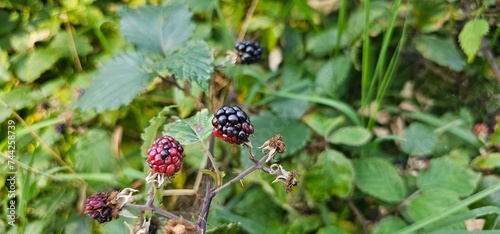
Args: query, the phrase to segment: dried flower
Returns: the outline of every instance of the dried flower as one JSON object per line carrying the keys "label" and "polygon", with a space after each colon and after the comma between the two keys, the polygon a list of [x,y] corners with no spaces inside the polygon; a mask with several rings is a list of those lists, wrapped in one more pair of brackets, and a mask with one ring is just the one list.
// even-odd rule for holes
{"label": "dried flower", "polygon": [[269,155],[266,161],[267,162],[268,162],[278,153],[282,153],[286,152],[286,149],[285,144],[282,140],[282,138],[281,134],[279,134],[274,137],[266,141],[263,145],[259,147],[262,151],[262,152],[269,151],[268,155]]}
{"label": "dried flower", "polygon": [[[279,182],[280,181],[284,183],[284,188],[287,193],[291,192],[292,187],[297,185],[298,183],[297,177],[300,175],[294,170],[288,171],[286,171],[281,165],[277,164],[273,164],[270,168],[271,169],[271,173],[269,173],[277,176],[275,180],[271,183]],[[273,169],[276,168],[278,169]]]}

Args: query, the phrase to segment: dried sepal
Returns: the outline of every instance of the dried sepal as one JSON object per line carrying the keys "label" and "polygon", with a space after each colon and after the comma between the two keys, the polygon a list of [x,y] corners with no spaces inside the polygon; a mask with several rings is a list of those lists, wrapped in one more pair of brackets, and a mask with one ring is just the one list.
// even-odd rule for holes
{"label": "dried sepal", "polygon": [[275,157],[274,156],[278,153],[282,153],[286,152],[286,148],[285,144],[282,140],[282,136],[283,135],[279,134],[266,141],[262,146],[258,147],[258,148],[262,150],[263,153],[267,151],[268,151],[268,155],[269,155],[266,161],[267,162],[268,162]]}
{"label": "dried sepal", "polygon": [[163,226],[163,234],[196,234],[197,232],[197,228],[191,223],[185,220],[181,217],[179,220],[171,219]]}
{"label": "dried sepal", "polygon": [[276,175],[276,179],[271,183],[279,182],[280,181],[284,183],[284,188],[287,193],[291,192],[292,187],[297,185],[298,183],[297,177],[300,175],[294,170],[288,171],[284,169],[281,165],[277,164],[274,164],[270,166],[271,172],[270,174]]}

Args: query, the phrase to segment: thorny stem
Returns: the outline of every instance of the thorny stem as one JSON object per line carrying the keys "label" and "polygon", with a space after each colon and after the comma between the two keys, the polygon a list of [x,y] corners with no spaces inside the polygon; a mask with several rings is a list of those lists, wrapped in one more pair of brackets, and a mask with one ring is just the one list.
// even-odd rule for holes
{"label": "thorny stem", "polygon": [[[211,191],[210,191],[213,183],[213,179],[209,176],[205,176],[205,196],[203,200],[202,209],[200,213],[198,224],[197,223],[198,229],[198,233],[205,233],[207,222],[208,215],[210,206],[213,196],[211,196]],[[208,152],[209,154],[213,155],[215,137],[212,133],[210,137],[210,142]],[[206,169],[210,169],[212,167],[212,163],[211,160],[207,160]]]}
{"label": "thorny stem", "polygon": [[[252,172],[259,169],[269,174],[273,174],[273,171],[263,165],[269,157],[275,156],[270,152],[263,157],[263,158],[258,161],[254,162],[255,163],[237,176],[221,186],[217,188],[212,189],[207,184],[207,190],[202,206],[202,210],[199,217],[198,227],[199,229],[198,233],[205,233],[206,229],[207,220],[209,211],[213,197],[221,191],[226,188],[236,183]],[[250,158],[255,158],[255,157],[251,149],[251,147],[247,147],[249,152]],[[211,178],[207,176],[206,178]]]}

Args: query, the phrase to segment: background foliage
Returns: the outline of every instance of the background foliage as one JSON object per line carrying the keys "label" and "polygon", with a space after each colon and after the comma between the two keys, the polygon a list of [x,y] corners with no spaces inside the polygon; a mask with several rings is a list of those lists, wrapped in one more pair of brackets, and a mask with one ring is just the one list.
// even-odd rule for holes
{"label": "background foliage", "polygon": [[[101,226],[81,214],[85,198],[92,193],[130,187],[145,191],[145,148],[156,136],[156,130],[169,132],[171,125],[162,125],[176,119],[193,118],[176,127],[187,131],[174,132],[187,144],[184,168],[166,189],[198,189],[195,182],[203,157],[203,144],[194,143],[210,134],[194,132],[196,122],[210,121],[208,115],[225,102],[238,104],[249,113],[256,130],[252,142],[255,147],[280,132],[288,150],[279,160],[287,168],[293,168],[301,174],[299,185],[289,195],[267,175],[254,173],[238,184],[218,194],[210,212],[209,228],[214,233],[404,233],[421,230],[430,231],[463,230],[483,221],[482,230],[498,229],[500,197],[499,115],[500,47],[498,42],[500,18],[499,2],[494,0],[376,1],[318,0],[268,1],[196,0],[180,1],[8,0],[0,3],[0,108],[2,165],[7,165],[7,119],[16,121],[17,201],[17,226],[13,229],[3,218],[0,222],[1,233],[125,233],[125,218]],[[241,39],[259,40],[265,49],[264,60],[256,65],[213,67],[225,60],[226,53]],[[244,150],[216,141],[215,158],[229,179],[251,164]],[[167,195],[162,198],[163,207],[191,219],[199,212],[201,187],[197,195]],[[7,173],[0,172],[2,218],[7,216]],[[487,130],[472,132],[476,123],[483,123]]]}

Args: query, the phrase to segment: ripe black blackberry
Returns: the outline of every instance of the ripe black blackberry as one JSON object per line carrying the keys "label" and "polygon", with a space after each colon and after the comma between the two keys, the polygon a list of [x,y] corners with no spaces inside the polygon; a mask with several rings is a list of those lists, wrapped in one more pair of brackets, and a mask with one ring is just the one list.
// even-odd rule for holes
{"label": "ripe black blackberry", "polygon": [[249,119],[246,113],[238,107],[232,107],[226,106],[217,110],[212,120],[212,124],[214,128],[213,132],[215,136],[231,144],[242,144],[248,141],[249,136],[254,133],[254,128]]}
{"label": "ripe black blackberry", "polygon": [[242,63],[243,64],[251,64],[256,62],[261,59],[262,50],[262,46],[257,42],[255,42],[247,40],[247,41],[238,42],[235,44],[235,48],[237,51],[238,57],[238,61]]}
{"label": "ripe black blackberry", "polygon": [[152,170],[158,173],[163,173],[172,176],[180,170],[183,159],[183,148],[177,140],[170,136],[166,135],[165,136],[158,138],[154,141],[152,145],[147,151],[148,156],[147,161],[149,165]]}

